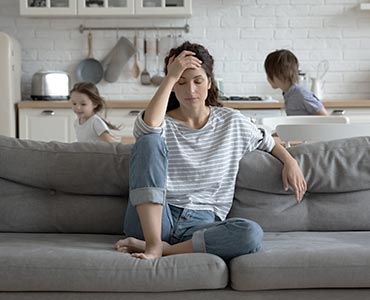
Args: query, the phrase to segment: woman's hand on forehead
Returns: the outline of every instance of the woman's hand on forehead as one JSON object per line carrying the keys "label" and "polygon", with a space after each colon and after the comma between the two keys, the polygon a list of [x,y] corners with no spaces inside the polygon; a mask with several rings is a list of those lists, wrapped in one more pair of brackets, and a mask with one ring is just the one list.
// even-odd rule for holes
{"label": "woman's hand on forehead", "polygon": [[177,80],[181,77],[182,73],[187,69],[192,68],[197,68],[201,67],[202,63],[202,61],[196,57],[194,52],[186,50],[184,50],[177,56],[172,56],[169,60],[168,67],[167,65],[168,73],[169,75],[177,78]]}

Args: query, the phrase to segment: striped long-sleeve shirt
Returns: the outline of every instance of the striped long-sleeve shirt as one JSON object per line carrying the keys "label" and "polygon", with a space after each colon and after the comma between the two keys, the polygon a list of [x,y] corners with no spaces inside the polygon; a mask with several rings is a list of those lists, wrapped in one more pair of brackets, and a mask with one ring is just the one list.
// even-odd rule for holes
{"label": "striped long-sleeve shirt", "polygon": [[221,220],[225,219],[231,207],[233,198],[236,178],[240,160],[245,153],[257,149],[270,152],[275,144],[273,139],[270,135],[266,135],[253,124],[239,111],[229,108],[212,106],[207,124],[200,129],[193,129],[186,126],[181,122],[166,115],[164,122],[160,127],[150,127],[143,120],[143,111],[136,120],[134,130],[135,137],[151,133],[159,133],[164,137],[168,150],[168,166],[166,199],[170,205],[196,210],[209,210],[214,212]]}

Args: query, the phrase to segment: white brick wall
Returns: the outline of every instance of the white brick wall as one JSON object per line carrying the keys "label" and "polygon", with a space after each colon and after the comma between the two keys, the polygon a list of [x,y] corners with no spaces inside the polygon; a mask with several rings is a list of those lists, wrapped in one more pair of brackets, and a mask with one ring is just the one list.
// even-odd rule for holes
{"label": "white brick wall", "polygon": [[[265,78],[263,63],[267,54],[276,49],[287,48],[293,51],[300,60],[301,68],[312,76],[316,76],[316,68],[320,60],[328,59],[331,67],[325,78],[324,99],[370,99],[370,11],[359,10],[360,3],[368,0],[193,0],[193,15],[188,21],[192,31],[187,34],[175,32],[183,36],[178,41],[187,40],[201,43],[208,47],[216,62],[216,77],[223,78],[226,95],[271,95],[281,100],[280,92],[272,90]],[[87,56],[87,33],[80,34],[77,27],[81,24],[88,26],[184,26],[185,19],[162,19],[64,18],[27,18],[19,16],[18,0],[1,0],[0,5],[0,30],[8,33],[20,41],[22,48],[22,82],[23,98],[29,98],[32,74],[40,69],[61,70],[69,72],[73,83],[75,82],[74,70],[78,62]],[[155,86],[141,86],[139,79],[132,78],[131,71],[133,62],[132,58],[124,68],[119,80],[115,83],[102,82],[98,85],[103,95],[108,99],[149,99],[155,91]],[[93,31],[94,57],[101,60],[116,43],[116,31]],[[151,74],[156,74],[156,68],[154,50],[155,32],[146,32],[149,43],[148,68]],[[117,34],[133,40],[134,32],[122,31]],[[142,47],[144,32],[139,31],[139,46]],[[140,67],[144,64],[142,48],[140,48]],[[171,32],[161,32],[162,38]]]}

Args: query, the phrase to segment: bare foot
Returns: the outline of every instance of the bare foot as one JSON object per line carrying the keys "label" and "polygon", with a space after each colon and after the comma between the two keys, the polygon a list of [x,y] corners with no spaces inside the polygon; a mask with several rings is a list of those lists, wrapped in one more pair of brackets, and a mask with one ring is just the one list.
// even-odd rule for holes
{"label": "bare foot", "polygon": [[160,247],[159,245],[146,248],[146,242],[132,237],[129,237],[124,239],[117,241],[115,245],[116,250],[122,252],[126,253],[130,253],[134,257],[144,259],[152,259],[166,255],[162,252],[172,246],[166,242],[162,241]]}
{"label": "bare foot", "polygon": [[141,252],[131,253],[132,256],[141,259],[153,259],[157,258],[162,257],[162,253],[163,249],[162,243],[158,244],[160,245],[150,245],[152,246],[146,245],[145,252]]}
{"label": "bare foot", "polygon": [[115,246],[118,251],[129,253],[140,253],[145,251],[145,241],[140,240],[132,237],[130,237],[117,241]]}
{"label": "bare foot", "polygon": [[152,259],[157,258],[162,256],[163,246],[162,241],[158,244],[154,245],[146,245],[146,242],[132,237],[128,237],[128,238],[120,240],[116,243],[116,249],[121,252],[129,253],[134,257],[142,259]]}

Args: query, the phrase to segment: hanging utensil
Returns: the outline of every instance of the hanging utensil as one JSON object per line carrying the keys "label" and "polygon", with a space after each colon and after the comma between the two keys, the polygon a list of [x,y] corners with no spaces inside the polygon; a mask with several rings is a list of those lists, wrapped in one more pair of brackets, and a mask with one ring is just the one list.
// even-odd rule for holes
{"label": "hanging utensil", "polygon": [[157,73],[151,78],[151,82],[155,85],[160,85],[163,79],[163,76],[161,75],[160,68],[160,63],[159,61],[160,55],[159,42],[160,44],[159,35],[157,35],[156,42],[156,59]]}
{"label": "hanging utensil", "polygon": [[329,69],[329,61],[327,60],[323,60],[319,62],[317,69],[317,79],[322,80],[323,78],[326,74]]}
{"label": "hanging utensil", "polygon": [[95,59],[94,59],[92,47],[92,36],[91,32],[89,32],[88,37],[88,57],[80,62],[77,66],[76,69],[76,77],[78,81],[91,82],[95,84],[99,83],[103,77],[104,72],[103,67],[99,61]]}
{"label": "hanging utensil", "polygon": [[117,81],[119,77],[122,72],[123,68],[135,52],[135,48],[133,44],[125,37],[121,37],[111,52],[112,52],[112,55],[108,55],[110,59],[107,65],[107,68],[105,72],[104,77],[107,82],[113,82]]}
{"label": "hanging utensil", "polygon": [[147,43],[146,36],[144,36],[144,69],[141,74],[141,84],[146,85],[152,84],[151,83],[151,78],[150,74],[147,70]]}
{"label": "hanging utensil", "polygon": [[134,78],[138,78],[140,74],[140,69],[138,63],[138,55],[137,40],[137,36],[135,32],[134,42],[134,46],[136,50],[134,59],[134,63],[132,71],[133,73]]}

